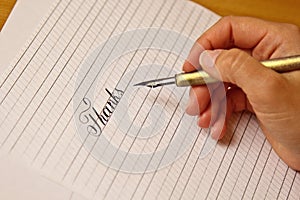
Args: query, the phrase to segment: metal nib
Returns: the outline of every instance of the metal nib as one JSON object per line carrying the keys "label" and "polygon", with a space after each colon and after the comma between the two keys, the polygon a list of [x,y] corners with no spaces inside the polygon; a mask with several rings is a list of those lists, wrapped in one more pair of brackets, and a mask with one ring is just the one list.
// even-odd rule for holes
{"label": "metal nib", "polygon": [[152,81],[146,81],[148,82],[143,82],[133,85],[136,86],[144,86],[152,88],[158,87],[159,86],[156,82]]}
{"label": "metal nib", "polygon": [[[144,86],[152,88],[154,88],[166,85],[175,84],[175,78],[173,77],[169,77],[167,78],[155,79],[153,80],[141,82],[134,85],[135,86]],[[170,81],[166,82],[168,80],[169,80],[172,79],[174,80]]]}

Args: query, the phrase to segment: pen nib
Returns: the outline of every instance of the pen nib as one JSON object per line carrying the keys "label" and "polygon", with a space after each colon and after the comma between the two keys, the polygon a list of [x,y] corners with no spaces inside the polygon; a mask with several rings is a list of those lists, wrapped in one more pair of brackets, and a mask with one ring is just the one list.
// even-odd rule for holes
{"label": "pen nib", "polygon": [[[154,80],[146,81],[135,84],[134,86],[144,86],[152,88],[154,88],[166,85],[175,84],[175,82],[174,77],[169,77],[167,78],[156,79]],[[171,81],[167,81],[171,79],[172,79]]]}
{"label": "pen nib", "polygon": [[134,86],[145,86],[151,88],[155,88],[159,86],[162,86],[156,83],[157,82],[149,81],[145,81],[147,82],[143,82],[135,84]]}

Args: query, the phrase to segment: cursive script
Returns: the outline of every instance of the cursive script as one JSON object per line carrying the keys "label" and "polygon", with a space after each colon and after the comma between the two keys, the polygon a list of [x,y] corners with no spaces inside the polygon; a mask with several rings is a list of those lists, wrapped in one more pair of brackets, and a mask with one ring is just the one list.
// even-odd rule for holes
{"label": "cursive script", "polygon": [[86,126],[87,133],[94,136],[99,136],[106,125],[121,99],[124,93],[122,90],[114,89],[112,93],[107,89],[105,89],[109,97],[109,98],[105,105],[101,111],[102,112],[98,112],[92,104],[91,100],[88,98],[84,97],[82,100],[83,106],[85,108],[81,111],[79,115],[79,119],[82,124]]}

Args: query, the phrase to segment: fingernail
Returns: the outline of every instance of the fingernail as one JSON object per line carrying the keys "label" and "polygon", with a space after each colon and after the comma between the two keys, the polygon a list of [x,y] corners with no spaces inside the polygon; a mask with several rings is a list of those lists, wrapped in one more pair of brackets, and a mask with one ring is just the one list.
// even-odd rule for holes
{"label": "fingernail", "polygon": [[207,50],[203,51],[200,55],[199,60],[200,65],[204,68],[213,68],[215,65],[215,61],[216,59],[222,51],[223,50]]}
{"label": "fingernail", "polygon": [[186,113],[191,115],[193,114],[193,110],[197,109],[195,107],[195,103],[197,100],[195,95],[194,92],[191,92],[189,96],[189,98],[186,108]]}
{"label": "fingernail", "polygon": [[219,137],[219,130],[216,126],[212,126],[210,130],[211,131],[210,135],[212,139],[217,140],[219,139],[218,135]]}

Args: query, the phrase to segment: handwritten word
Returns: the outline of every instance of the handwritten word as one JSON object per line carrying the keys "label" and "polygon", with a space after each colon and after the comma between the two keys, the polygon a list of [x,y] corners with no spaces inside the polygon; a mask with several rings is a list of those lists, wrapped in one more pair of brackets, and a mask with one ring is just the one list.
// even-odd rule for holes
{"label": "handwritten word", "polygon": [[109,96],[109,98],[102,110],[99,112],[93,107],[91,102],[89,98],[83,97],[82,102],[85,107],[83,111],[79,114],[79,119],[82,124],[86,126],[87,133],[94,136],[99,136],[106,125],[121,99],[124,93],[122,90],[114,89],[112,93],[107,89],[105,89]]}

